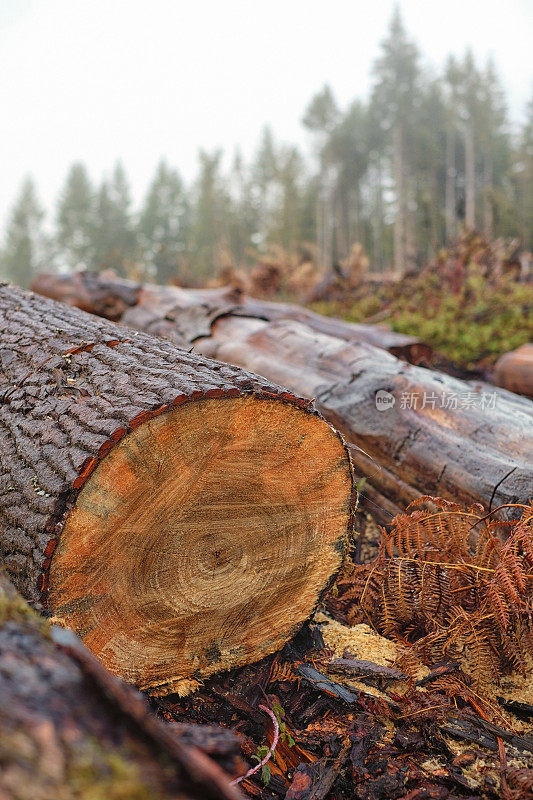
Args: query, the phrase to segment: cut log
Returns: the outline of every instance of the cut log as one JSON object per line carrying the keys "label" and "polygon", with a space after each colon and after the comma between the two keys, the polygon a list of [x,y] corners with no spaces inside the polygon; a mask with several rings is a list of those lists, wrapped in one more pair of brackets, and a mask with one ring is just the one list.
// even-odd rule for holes
{"label": "cut log", "polygon": [[[50,626],[29,608],[4,576],[0,573],[0,797],[12,800],[49,799],[74,800],[81,797],[116,797],[136,799],[203,800],[207,798],[237,800],[243,796],[230,783],[230,776],[202,750],[202,744],[214,739],[214,728],[205,726],[173,726],[160,721],[149,711],[145,699],[137,692],[106,672],[72,632]],[[227,762],[240,766],[238,737],[229,731],[217,729],[218,740],[224,739]]]}
{"label": "cut log", "polygon": [[38,294],[60,301],[85,311],[117,322],[127,309],[138,303],[142,285],[131,281],[119,278],[112,272],[95,273],[86,271],[82,272],[65,274],[49,273],[43,273],[34,278],[31,289]]}
{"label": "cut log", "polygon": [[407,364],[370,345],[350,343],[312,331],[306,326],[282,321],[271,323],[229,317],[218,320],[212,327],[211,335],[196,342],[195,351],[253,370],[306,396],[313,397],[321,413],[353,443],[352,455],[357,479],[367,478],[362,499],[379,522],[386,523],[416,497],[427,494],[437,495],[465,504],[479,502],[492,509],[502,504],[528,502],[533,488],[533,403],[509,393],[453,378],[445,374]]}
{"label": "cut log", "polygon": [[127,324],[168,338],[173,327],[172,336],[181,336],[191,343],[201,336],[210,335],[205,323],[212,324],[218,319],[229,315],[272,322],[285,320],[303,323],[312,330],[351,342],[372,344],[412,363],[430,363],[432,355],[431,348],[413,336],[393,332],[386,326],[349,323],[338,319],[325,317],[298,305],[260,300],[247,296],[238,289],[232,288],[194,290],[175,287],[160,287],[146,284],[139,296],[139,303],[127,310]]}
{"label": "cut log", "polygon": [[[260,300],[248,296],[241,290],[232,286],[219,289],[183,289],[176,287],[146,284],[142,287],[104,273],[100,276],[93,273],[83,272],[62,276],[46,273],[36,277],[31,288],[39,294],[74,305],[92,313],[114,319],[119,316],[110,316],[108,309],[117,310],[124,307],[124,311],[137,306],[127,323],[151,333],[180,341],[180,332],[175,323],[179,318],[181,334],[187,341],[193,341],[200,336],[209,334],[204,325],[228,314],[271,321],[286,319],[304,323],[314,330],[349,341],[370,343],[412,363],[431,363],[432,348],[414,336],[394,332],[386,325],[355,324],[317,314],[298,305]],[[197,313],[200,305],[203,313]]]}
{"label": "cut log", "polygon": [[5,286],[0,288],[0,554],[15,584],[30,601],[39,602],[63,624],[74,629],[108,669],[140,687],[162,694],[176,688],[183,679],[199,679],[222,669],[255,661],[280,648],[307,618],[342,561],[344,547],[352,521],[355,495],[349,456],[342,439],[305,400],[241,369],[204,359],[164,341],[99,320],[73,308]]}
{"label": "cut log", "polygon": [[533,344],[525,344],[511,352],[506,353],[499,358],[495,366],[494,377],[495,383],[502,388],[533,398]]}
{"label": "cut log", "polygon": [[[196,351],[254,370],[304,396],[315,398],[322,414],[357,447],[351,450],[358,478],[367,477],[361,501],[382,525],[422,494],[437,494],[461,503],[479,502],[492,509],[504,503],[527,501],[531,495],[533,471],[531,439],[533,407],[530,400],[480,382],[462,381],[437,371],[411,367],[378,348],[351,339],[340,332],[344,323],[312,315],[304,324],[281,319],[268,323],[268,311],[277,304],[244,300],[239,290],[187,290],[170,287],[144,286],[138,304],[127,311],[122,320],[133,326],[177,342],[193,343]],[[378,414],[375,395],[382,389],[394,396],[395,405]],[[310,327],[308,320],[317,318],[335,326],[333,336]],[[252,314],[246,317],[247,302]]]}

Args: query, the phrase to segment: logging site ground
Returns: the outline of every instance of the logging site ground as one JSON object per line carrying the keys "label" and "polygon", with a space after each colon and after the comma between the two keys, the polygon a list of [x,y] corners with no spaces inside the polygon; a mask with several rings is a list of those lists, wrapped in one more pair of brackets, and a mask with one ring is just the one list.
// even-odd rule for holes
{"label": "logging site ground", "polygon": [[[351,25],[352,4],[332,1],[345,24],[311,5],[273,3],[258,25],[240,0],[201,13],[157,0],[149,5],[50,0],[39,5],[12,0],[0,12],[1,55],[19,91],[6,88],[14,125],[6,127],[6,182],[20,175],[20,192],[6,214],[0,253],[0,800],[533,800],[533,114],[508,45],[499,47],[490,13],[450,0],[438,41],[427,3],[382,1]],[[38,144],[24,145],[16,103],[41,109],[34,87],[47,86]],[[527,13],[518,2],[497,25],[526,48]],[[286,113],[300,96],[299,129],[289,140]],[[67,172],[52,210],[51,164]],[[249,109],[261,131],[254,150],[247,145]],[[154,148],[151,178],[138,190],[148,149]],[[197,159],[194,177],[186,156],[192,131]],[[111,142],[118,148],[107,172],[100,167]],[[299,30],[285,33],[298,5]],[[263,46],[272,64],[263,74]],[[487,59],[481,40],[497,53]],[[235,147],[221,150],[227,133]]]}

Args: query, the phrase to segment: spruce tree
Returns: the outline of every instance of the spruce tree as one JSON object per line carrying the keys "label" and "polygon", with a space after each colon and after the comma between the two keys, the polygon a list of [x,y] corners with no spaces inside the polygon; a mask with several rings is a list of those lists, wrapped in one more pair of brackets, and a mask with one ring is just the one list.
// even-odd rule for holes
{"label": "spruce tree", "polygon": [[58,206],[57,221],[57,246],[60,263],[71,269],[90,269],[93,265],[94,254],[95,198],[89,178],[84,165],[80,163],[75,163],[68,173],[64,189],[61,193]]}
{"label": "spruce tree", "polygon": [[392,170],[396,197],[394,229],[394,266],[398,272],[412,265],[413,234],[410,216],[410,200],[412,192],[411,179],[411,169],[409,161],[410,146],[415,122],[415,113],[420,95],[419,87],[420,81],[419,55],[416,46],[411,41],[405,31],[398,6],[395,7],[388,35],[381,45],[382,51],[374,66],[375,83],[372,96],[372,103],[381,126],[389,132],[392,146]]}
{"label": "spruce tree", "polygon": [[126,274],[135,254],[135,236],[131,221],[129,208],[131,203],[129,187],[124,169],[119,161],[115,167],[111,182],[104,181],[101,186],[96,199],[93,241],[94,253],[93,262],[95,269],[112,268],[120,274]]}
{"label": "spruce tree", "polygon": [[163,159],[157,167],[156,173],[147,193],[139,219],[137,231],[143,261],[157,282],[164,284],[176,278],[185,263],[189,239],[190,211],[188,198],[182,181],[177,171],[170,168]]}
{"label": "spruce tree", "polygon": [[227,224],[228,198],[226,188],[220,174],[221,150],[217,150],[210,154],[200,149],[199,155],[200,173],[194,190],[192,235],[193,241],[193,247],[191,253],[191,270],[195,279],[202,280],[213,273],[216,267],[218,256],[222,249],[227,247]]}
{"label": "spruce tree", "polygon": [[27,177],[23,183],[21,190],[12,210],[6,231],[5,244],[1,259],[1,272],[4,277],[23,287],[29,287],[32,279],[38,272],[47,266],[47,241],[42,229],[42,223],[44,216],[44,212],[37,200],[35,186],[31,178]]}
{"label": "spruce tree", "polygon": [[259,146],[252,164],[251,174],[252,178],[252,194],[257,215],[257,229],[255,239],[256,243],[262,248],[266,248],[273,225],[273,216],[275,212],[277,171],[278,172],[276,148],[271,127],[267,125],[262,130]]}
{"label": "spruce tree", "polygon": [[514,181],[517,200],[519,233],[522,246],[533,252],[533,96],[527,107],[527,113],[526,120],[521,133],[518,149],[515,156],[514,169]]}

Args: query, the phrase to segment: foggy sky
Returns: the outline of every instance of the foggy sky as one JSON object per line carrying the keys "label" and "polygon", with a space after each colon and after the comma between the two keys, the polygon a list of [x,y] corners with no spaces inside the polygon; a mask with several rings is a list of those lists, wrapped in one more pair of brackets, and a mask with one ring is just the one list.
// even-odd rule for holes
{"label": "foggy sky", "polygon": [[[370,71],[391,16],[394,0],[215,0],[4,0],[0,0],[0,164],[0,227],[26,173],[34,175],[41,200],[51,214],[70,163],[82,159],[95,181],[110,173],[116,158],[123,160],[137,205],[162,155],[190,181],[196,173],[198,147],[210,150],[220,146],[230,155],[238,143],[246,156],[252,155],[264,122],[270,123],[277,138],[305,145],[306,135],[299,121],[311,96],[328,81],[342,107],[357,97],[366,98],[371,87]],[[482,64],[491,52],[509,97],[512,121],[520,123],[533,88],[531,45],[533,38],[533,0],[400,0],[405,27],[421,49],[426,68],[437,71],[450,51],[461,55],[469,44]]]}

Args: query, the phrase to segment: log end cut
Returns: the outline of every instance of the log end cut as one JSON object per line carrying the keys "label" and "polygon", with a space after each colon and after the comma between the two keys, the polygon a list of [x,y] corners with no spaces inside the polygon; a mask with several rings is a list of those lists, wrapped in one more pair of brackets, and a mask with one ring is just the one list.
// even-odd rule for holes
{"label": "log end cut", "polygon": [[58,621],[75,630],[109,670],[154,693],[165,694],[176,688],[181,681],[206,677],[214,672],[255,661],[281,647],[307,618],[330,579],[340,567],[352,513],[352,477],[348,454],[339,435],[320,417],[279,399],[244,396],[190,401],[140,425],[114,446],[85,483],[67,520],[50,565],[48,605]]}
{"label": "log end cut", "polygon": [[495,384],[510,391],[533,398],[533,344],[529,343],[521,346],[515,350],[504,354],[499,358],[495,366],[494,376]]}

